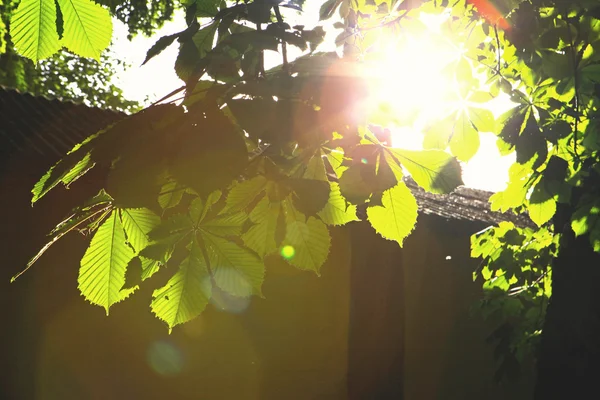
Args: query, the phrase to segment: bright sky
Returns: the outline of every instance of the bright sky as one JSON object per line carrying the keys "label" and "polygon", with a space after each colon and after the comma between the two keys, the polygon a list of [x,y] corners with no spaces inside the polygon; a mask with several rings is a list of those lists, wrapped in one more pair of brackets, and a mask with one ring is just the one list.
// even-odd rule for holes
{"label": "bright sky", "polygon": [[[174,63],[178,50],[177,42],[152,59],[146,65],[141,66],[147,51],[159,37],[181,31],[186,28],[183,15],[176,15],[173,21],[165,24],[151,39],[139,35],[129,42],[125,25],[114,20],[114,42],[113,49],[116,54],[131,65],[130,69],[117,75],[115,83],[122,88],[126,97],[143,102],[147,104],[164,96],[182,85],[174,71]],[[402,50],[401,54],[391,51],[395,56],[388,61],[386,66],[395,77],[400,71],[406,79],[398,85],[406,85],[406,81],[413,83],[409,89],[400,90],[392,85],[385,95],[390,97],[400,109],[406,105],[426,107],[425,118],[430,114],[433,119],[440,109],[430,97],[431,91],[415,88],[443,84],[435,79],[436,72],[424,66],[435,66],[439,51],[428,49],[427,43],[417,43]],[[491,191],[498,191],[504,189],[508,176],[508,168],[514,161],[514,155],[501,157],[495,145],[496,137],[490,133],[482,133],[480,150],[469,162],[463,164],[463,180],[468,187]],[[416,128],[393,129],[394,146],[413,149],[421,148],[422,136],[417,128],[424,125],[428,121],[421,121]],[[308,27],[314,26],[318,21],[318,9],[322,2],[318,0],[306,0],[304,13],[300,18],[295,11],[287,12],[286,21],[292,23],[300,23]],[[492,111],[497,115],[511,106],[506,99],[496,100]],[[266,63],[275,65],[281,57],[275,52],[266,52]],[[328,35],[325,41],[331,43],[338,32],[325,26]],[[410,64],[398,62],[401,60],[414,60]],[[411,92],[410,97],[396,94]],[[295,58],[293,52],[289,58]],[[419,97],[418,93],[426,94]],[[330,48],[319,50],[334,50]]]}

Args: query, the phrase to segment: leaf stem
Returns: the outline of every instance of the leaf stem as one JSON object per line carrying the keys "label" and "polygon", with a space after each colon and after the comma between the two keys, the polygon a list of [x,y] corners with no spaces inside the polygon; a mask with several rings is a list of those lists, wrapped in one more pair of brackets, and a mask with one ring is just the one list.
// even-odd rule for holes
{"label": "leaf stem", "polygon": [[[287,43],[283,37],[282,39],[282,48],[283,66],[283,70],[288,76],[289,74],[289,66],[287,52]],[[280,12],[279,6],[275,4],[274,9],[274,10],[278,23],[283,31],[284,30],[285,30],[283,18]]]}

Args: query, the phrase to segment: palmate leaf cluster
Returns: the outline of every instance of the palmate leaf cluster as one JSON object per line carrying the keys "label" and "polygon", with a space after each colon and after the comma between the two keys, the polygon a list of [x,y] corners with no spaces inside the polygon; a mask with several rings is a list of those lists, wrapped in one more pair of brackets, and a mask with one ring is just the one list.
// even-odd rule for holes
{"label": "palmate leaf cluster", "polygon": [[472,242],[472,256],[483,258],[483,262],[475,277],[483,280],[486,299],[482,304],[483,312],[503,322],[491,338],[497,342],[497,354],[503,358],[498,377],[510,374],[511,365],[536,346],[551,291],[551,261],[574,236],[587,235],[591,247],[598,251],[599,232],[595,222],[597,211],[598,137],[597,120],[600,80],[597,71],[600,61],[600,9],[596,1],[554,1],[535,0],[513,2],[511,9],[499,14],[507,27],[475,25],[468,31],[481,44],[468,47],[466,54],[475,69],[486,75],[490,93],[495,97],[504,92],[513,101],[514,107],[498,118],[492,130],[498,137],[498,147],[502,154],[516,153],[516,163],[510,168],[508,187],[490,198],[492,210],[526,213],[537,228],[516,227],[508,224],[474,235]]}
{"label": "palmate leaf cluster", "polygon": [[[261,296],[267,258],[283,257],[291,266],[318,274],[329,257],[332,228],[365,218],[382,237],[401,243],[416,225],[418,203],[403,181],[407,171],[421,187],[434,193],[448,193],[462,184],[458,160],[441,150],[412,151],[390,148],[382,138],[384,129],[357,111],[367,87],[351,61],[342,59],[335,53],[314,53],[323,36],[322,28],[291,27],[278,20],[279,6],[260,2],[232,5],[192,2],[188,4],[188,29],[159,41],[148,53],[149,59],[177,40],[181,49],[174,68],[186,83],[182,104],[155,105],[106,128],[77,146],[33,187],[33,201],[37,202],[58,185],[69,186],[93,168],[109,170],[104,188],[96,197],[72,212],[51,234],[50,242],[31,260],[29,267],[56,241],[72,230],[81,230],[91,235],[91,244],[81,260],[78,284],[83,297],[109,312],[110,307],[131,295],[139,285],[153,284],[152,277],[161,269],[171,277],[156,288],[150,305],[153,312],[171,328],[200,314],[217,291],[238,297]],[[270,71],[264,71],[264,50],[284,51],[285,46],[296,46],[309,53],[292,62],[282,57],[283,64]],[[138,285],[129,283],[134,272],[139,270]]]}
{"label": "palmate leaf cluster", "polygon": [[[408,172],[420,186],[434,193],[448,193],[461,184],[458,160],[467,161],[479,150],[479,132],[494,132],[501,153],[517,153],[506,190],[491,196],[492,210],[526,213],[534,225],[527,228],[504,224],[473,237],[472,254],[484,260],[475,277],[483,280],[486,296],[481,309],[504,320],[495,336],[505,360],[520,357],[535,342],[550,294],[551,259],[559,253],[564,235],[589,235],[590,245],[600,250],[598,215],[598,107],[600,51],[600,13],[595,1],[525,0],[480,2],[462,1],[325,1],[320,12],[322,20],[339,14],[337,45],[343,48],[344,57],[315,51],[325,34],[320,27],[288,26],[281,17],[280,7],[301,8],[300,3],[277,3],[261,0],[240,4],[191,0],[186,3],[187,30],[159,39],[148,53],[148,60],[172,44],[180,47],[174,69],[186,85],[178,91],[182,105],[155,105],[110,127],[81,144],[43,177],[33,190],[35,202],[58,184],[70,185],[92,167],[109,169],[105,187],[96,200],[79,208],[52,233],[50,244],[75,228],[94,233],[81,264],[79,286],[86,299],[107,309],[136,290],[124,279],[134,264],[140,266],[142,284],[160,270],[170,271],[170,280],[155,290],[150,308],[171,328],[200,314],[217,290],[236,296],[260,295],[268,257],[284,257],[291,266],[319,273],[329,254],[332,227],[366,219],[382,237],[401,243],[415,226],[418,204],[402,180]],[[369,87],[356,61],[367,57],[386,34],[401,37],[403,30],[424,30],[419,13],[448,14],[439,32],[463,50],[443,71],[456,83],[455,108],[424,128],[424,151],[418,152],[389,148],[387,123],[400,119],[382,109],[370,114],[362,102]],[[489,110],[488,100],[507,95],[516,105],[497,119]],[[282,65],[265,72],[263,55],[271,50],[281,53]],[[307,54],[290,62],[286,49],[294,45]]]}
{"label": "palmate leaf cluster", "polygon": [[[419,2],[357,2],[360,9],[356,10],[353,2],[327,1],[321,9],[321,17],[330,17],[337,11],[344,19],[337,41],[351,54],[366,55],[386,34],[419,31],[421,23],[411,18],[416,11],[437,14],[444,10],[449,16],[440,29],[442,35],[449,37],[462,50],[460,56],[444,71],[454,76],[457,85],[456,102],[462,105],[447,113],[447,117],[430,123],[424,130],[423,147],[435,149],[447,149],[460,160],[465,161],[471,158],[479,149],[479,132],[492,132],[498,136],[497,145],[502,154],[516,154],[516,162],[511,168],[506,189],[491,196],[491,210],[526,214],[536,228],[504,224],[473,236],[472,257],[484,259],[473,277],[484,282],[485,299],[480,311],[502,322],[491,337],[497,344],[497,354],[502,358],[498,378],[509,375],[513,366],[535,347],[545,315],[545,308],[551,293],[551,262],[573,236],[587,236],[591,247],[600,252],[600,226],[597,222],[600,208],[598,201],[598,113],[600,89],[600,5],[594,0],[567,1],[547,0],[442,1]],[[500,96],[508,97],[515,105],[497,119],[488,108],[489,101]]]}

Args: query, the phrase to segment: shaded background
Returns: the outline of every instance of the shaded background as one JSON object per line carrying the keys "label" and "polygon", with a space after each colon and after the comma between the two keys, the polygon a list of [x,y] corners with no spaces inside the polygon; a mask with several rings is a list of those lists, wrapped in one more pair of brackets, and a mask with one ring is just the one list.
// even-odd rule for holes
{"label": "shaded background", "polygon": [[[494,327],[469,314],[469,309],[480,295],[480,286],[470,278],[479,261],[469,258],[469,236],[489,223],[485,199],[472,190],[448,199],[418,195],[422,211],[415,232],[406,240],[404,248],[380,238],[367,224],[358,223],[332,231],[332,250],[320,276],[288,267],[277,255],[268,259],[263,299],[253,298],[247,301],[219,295],[200,317],[168,334],[167,326],[152,315],[149,306],[153,288],[161,286],[174,271],[168,267],[150,279],[129,299],[113,307],[108,318],[102,308],[86,303],[77,291],[77,270],[88,239],[75,232],[53,246],[31,270],[11,285],[9,280],[45,242],[45,235],[75,205],[97,193],[100,177],[96,170],[67,189],[53,191],[32,208],[29,189],[58,158],[54,151],[40,151],[24,145],[12,152],[4,141],[0,150],[0,205],[3,211],[0,238],[3,260],[0,270],[0,303],[5,311],[0,332],[0,398],[7,399],[342,399],[530,399],[532,376],[527,368],[521,381],[498,386],[493,383],[494,366],[493,349],[484,342]],[[61,127],[82,127],[93,122],[85,107],[60,105],[18,96],[6,104],[6,95],[0,91],[0,138],[27,132],[24,137],[48,140],[79,141]],[[471,211],[466,206],[468,193],[473,195]]]}

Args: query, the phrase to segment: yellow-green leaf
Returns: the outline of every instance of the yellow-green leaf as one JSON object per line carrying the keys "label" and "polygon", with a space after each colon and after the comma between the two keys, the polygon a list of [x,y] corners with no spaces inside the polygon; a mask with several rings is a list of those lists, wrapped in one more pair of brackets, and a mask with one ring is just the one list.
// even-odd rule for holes
{"label": "yellow-green leaf", "polygon": [[177,272],[169,280],[165,286],[154,291],[151,308],[155,315],[167,323],[170,328],[188,321],[198,316],[206,307],[212,294],[212,286],[206,263],[197,240],[193,239],[190,245],[188,256],[182,261]]}
{"label": "yellow-green leaf", "polygon": [[127,241],[133,248],[136,254],[149,244],[148,233],[160,224],[160,218],[150,210],[145,208],[134,209],[130,208],[120,210],[122,224],[127,237]]}
{"label": "yellow-green leaf", "polygon": [[443,194],[450,193],[459,186],[464,184],[462,180],[462,173],[460,165],[456,159],[444,151],[438,150],[431,150],[415,151],[399,149],[389,149],[392,155],[405,167],[417,184],[426,190],[432,193]]}
{"label": "yellow-green leaf", "polygon": [[127,245],[124,230],[117,213],[113,211],[98,229],[93,238],[81,261],[78,280],[78,287],[84,297],[92,303],[104,307],[108,315],[110,306],[128,297],[137,287],[124,289],[126,268],[134,253],[132,249]]}
{"label": "yellow-green leaf", "polygon": [[327,226],[320,220],[310,216],[305,223],[303,218],[297,218],[293,220],[288,220],[286,231],[286,235],[283,244],[285,246],[291,246],[293,249],[293,256],[287,258],[289,263],[300,269],[305,269],[314,271],[318,273],[321,267],[325,262],[329,253],[331,239],[329,233]]}
{"label": "yellow-green leaf", "polygon": [[60,49],[60,44],[56,26],[57,15],[55,1],[53,0],[21,0],[17,9],[11,18],[10,27],[11,40],[19,54],[30,59],[35,63],[41,59],[47,58]]}
{"label": "yellow-green leaf", "polygon": [[264,264],[255,254],[231,241],[215,236],[209,233],[203,232],[202,237],[207,251],[210,267],[216,283],[218,287],[235,296],[244,297],[248,297],[254,294],[262,296],[261,288],[264,277]]}
{"label": "yellow-green leaf", "polygon": [[163,185],[161,189],[161,193],[158,198],[158,202],[162,209],[165,210],[177,206],[180,202],[182,198],[185,191],[185,187],[183,187],[174,181],[170,181]]}
{"label": "yellow-green leaf", "polygon": [[339,184],[335,182],[330,182],[331,188],[328,201],[323,209],[318,214],[322,221],[329,225],[343,225],[349,222],[358,220],[356,213],[356,205],[349,204],[341,194]]}
{"label": "yellow-green leaf", "polygon": [[470,121],[465,112],[461,112],[459,117],[455,122],[450,143],[450,148],[453,154],[460,160],[465,162],[472,158],[480,147],[480,139],[479,134]]}
{"label": "yellow-green leaf", "polygon": [[69,165],[69,160],[66,158],[60,161],[48,170],[44,175],[34,186],[32,190],[32,204],[39,200],[46,194],[60,183],[66,186],[71,184],[90,170],[96,163],[92,161],[90,153],[87,153],[82,159],[75,163]]}
{"label": "yellow-green leaf", "polygon": [[259,175],[243,182],[237,182],[232,188],[227,196],[226,207],[226,211],[231,212],[240,211],[248,207],[253,200],[265,189],[268,181],[264,176]]}
{"label": "yellow-green leaf", "polygon": [[259,256],[263,257],[268,254],[272,253],[277,250],[277,246],[275,237],[277,225],[281,207],[280,202],[270,202],[266,195],[257,205],[250,215],[250,217],[255,224],[242,236],[245,245],[256,252]]}
{"label": "yellow-green leaf", "polygon": [[327,181],[327,175],[322,154],[320,148],[310,159],[307,166],[306,170],[304,171],[303,178],[308,179],[323,181]]}
{"label": "yellow-green leaf", "polygon": [[552,218],[556,211],[556,201],[554,198],[550,198],[540,203],[530,203],[528,207],[529,215],[531,219],[536,225],[541,226],[547,222]]}
{"label": "yellow-green leaf", "polygon": [[111,41],[112,33],[112,21],[109,11],[90,0],[58,0],[59,5],[63,16],[64,28],[62,44],[75,53],[83,57],[93,58],[100,62],[100,56],[103,50],[107,48]]}
{"label": "yellow-green leaf", "polygon": [[376,232],[386,239],[397,241],[400,246],[402,246],[403,240],[408,236],[415,226],[417,218],[417,203],[415,198],[408,188],[403,182],[399,182],[396,186],[384,192],[382,198],[382,206],[369,207],[367,210],[368,219]]}

